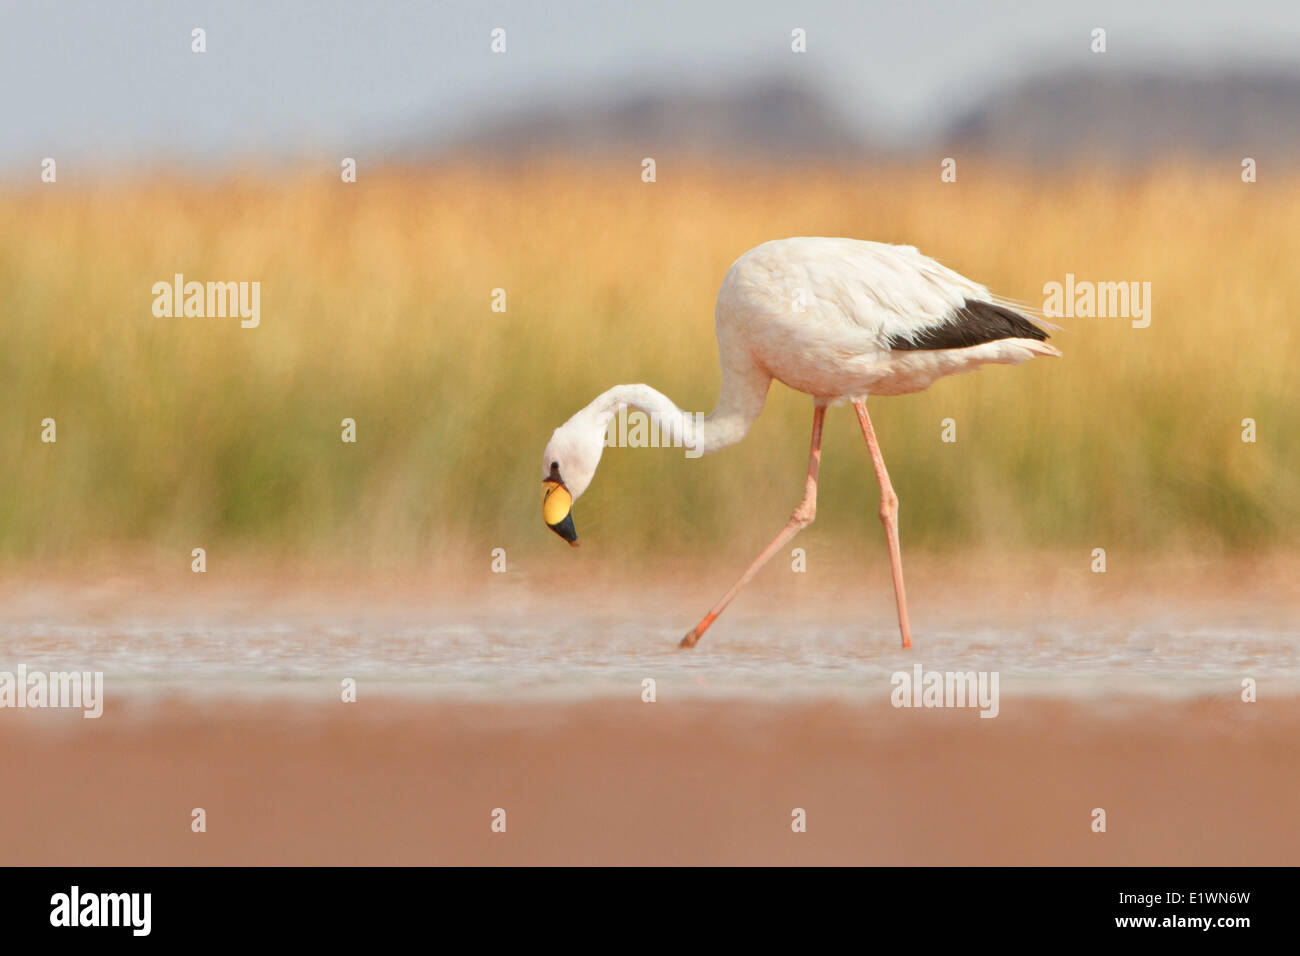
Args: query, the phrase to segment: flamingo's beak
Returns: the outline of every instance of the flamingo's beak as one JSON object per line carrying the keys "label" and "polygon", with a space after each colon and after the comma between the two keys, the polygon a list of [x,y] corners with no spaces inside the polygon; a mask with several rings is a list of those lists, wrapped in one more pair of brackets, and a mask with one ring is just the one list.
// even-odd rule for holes
{"label": "flamingo's beak", "polygon": [[578,547],[578,539],[571,512],[572,497],[556,471],[552,476],[543,480],[543,493],[542,508],[544,521],[548,527],[574,547]]}

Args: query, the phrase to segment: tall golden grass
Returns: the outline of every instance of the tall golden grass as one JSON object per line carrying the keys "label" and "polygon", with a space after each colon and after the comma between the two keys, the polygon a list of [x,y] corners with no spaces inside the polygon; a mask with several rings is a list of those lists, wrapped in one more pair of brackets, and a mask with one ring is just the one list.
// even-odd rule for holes
{"label": "tall golden grass", "polygon": [[[966,166],[958,184],[941,184],[936,170],[893,167],[854,170],[662,169],[659,183],[641,183],[638,171],[554,164],[503,173],[460,166],[373,174],[350,186],[331,178],[172,180],[15,190],[0,196],[0,398],[0,555],[19,562],[138,547],[187,556],[192,546],[382,567],[423,562],[485,562],[495,546],[515,560],[658,560],[756,550],[782,523],[800,494],[811,417],[809,399],[778,385],[747,441],[719,455],[688,461],[679,450],[612,449],[574,515],[587,548],[574,557],[539,521],[540,453],[553,428],[611,384],[648,381],[690,410],[710,410],[719,381],[711,312],[719,282],[734,257],[763,240],[790,235],[841,235],[912,244],[1005,295],[1041,305],[1043,283],[1064,278],[1151,281],[1153,322],[1142,330],[1121,319],[1074,319],[1052,337],[1065,357],[947,379],[924,394],[875,400],[872,412],[899,495],[906,548],[1121,548],[1138,552],[1294,547],[1300,514],[1297,373],[1300,362],[1300,181],[1241,184],[1234,169],[1169,165],[1135,178],[1092,171],[1043,177]],[[878,535],[875,482],[851,413],[831,411],[816,534],[828,542]],[[233,319],[154,318],[151,285],[180,272],[189,279],[261,281],[262,326],[246,331]],[[339,441],[343,417],[359,423],[355,446]],[[42,444],[40,422],[57,419],[57,444]],[[958,442],[940,442],[942,419],[956,419]],[[490,311],[492,289],[507,289],[507,312]],[[1258,442],[1241,441],[1243,418],[1257,421]]]}

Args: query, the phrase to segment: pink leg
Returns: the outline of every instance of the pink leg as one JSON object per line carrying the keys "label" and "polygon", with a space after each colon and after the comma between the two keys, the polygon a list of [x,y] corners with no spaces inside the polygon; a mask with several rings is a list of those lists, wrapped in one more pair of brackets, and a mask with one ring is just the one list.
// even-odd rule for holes
{"label": "pink leg", "polygon": [[822,432],[826,409],[824,405],[815,405],[809,463],[804,496],[784,528],[746,570],[735,584],[689,633],[681,640],[680,647],[694,647],[714,621],[761,567],[796,534],[815,519],[817,480],[820,461]]}
{"label": "pink leg", "polygon": [[903,648],[911,648],[910,630],[901,560],[901,554],[897,521],[898,499],[890,481],[882,455],[864,401],[853,402],[872,459],[881,492],[879,515],[884,526],[890,552],[891,567]]}

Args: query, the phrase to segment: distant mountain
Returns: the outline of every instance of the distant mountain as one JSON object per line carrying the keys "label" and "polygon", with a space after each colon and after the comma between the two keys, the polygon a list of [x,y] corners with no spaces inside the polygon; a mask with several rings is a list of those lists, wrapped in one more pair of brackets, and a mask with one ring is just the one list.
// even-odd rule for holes
{"label": "distant mountain", "polygon": [[1171,155],[1240,159],[1249,156],[1278,165],[1300,164],[1300,73],[1235,73],[1200,76],[1144,75],[1091,72],[1039,75],[991,96],[911,149],[878,145],[870,130],[854,129],[825,97],[797,83],[775,80],[722,92],[647,94],[585,106],[567,102],[538,104],[471,130],[451,143],[450,153],[508,162],[545,154],[585,157],[686,155],[753,162],[861,161],[880,156],[906,161],[910,152],[976,153],[992,159],[1025,163],[1098,161],[1138,166]]}
{"label": "distant mountain", "polygon": [[943,142],[993,157],[1035,162],[1093,158],[1121,165],[1142,164],[1169,154],[1212,157],[1251,157],[1293,164],[1300,160],[1300,75],[1279,73],[1239,74],[1193,77],[1093,73],[1043,76],[1026,81],[976,108],[949,126]]}
{"label": "distant mountain", "polygon": [[611,154],[634,154],[638,158],[672,153],[721,158],[750,158],[760,161],[843,159],[862,154],[864,142],[839,119],[825,99],[797,84],[774,80],[754,86],[724,92],[641,95],[584,109],[573,104],[535,107],[473,130],[455,143],[453,149],[505,160],[546,153],[602,157]]}

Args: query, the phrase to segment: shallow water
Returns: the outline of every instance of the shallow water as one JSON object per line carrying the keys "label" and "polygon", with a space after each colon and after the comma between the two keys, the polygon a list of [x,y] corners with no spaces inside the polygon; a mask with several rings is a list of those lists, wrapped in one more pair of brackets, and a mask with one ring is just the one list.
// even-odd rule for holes
{"label": "shallow water", "polygon": [[808,620],[796,609],[762,613],[737,609],[721,620],[694,651],[676,650],[681,631],[670,625],[682,613],[662,608],[575,613],[543,605],[508,606],[476,610],[282,611],[265,614],[158,614],[78,620],[84,615],[51,611],[0,622],[0,670],[104,671],[107,694],[335,694],[342,678],[356,678],[360,692],[508,701],[539,698],[640,697],[643,679],[655,679],[657,699],[710,696],[823,697],[871,702],[889,699],[891,674],[921,664],[925,671],[997,671],[1002,695],[1070,697],[1238,695],[1246,677],[1257,680],[1262,694],[1300,693],[1300,635],[1277,614],[1235,623],[1175,609],[1145,614],[1139,619],[1033,619],[1022,614],[974,615],[916,627],[914,650],[903,653],[894,628],[849,617]]}

